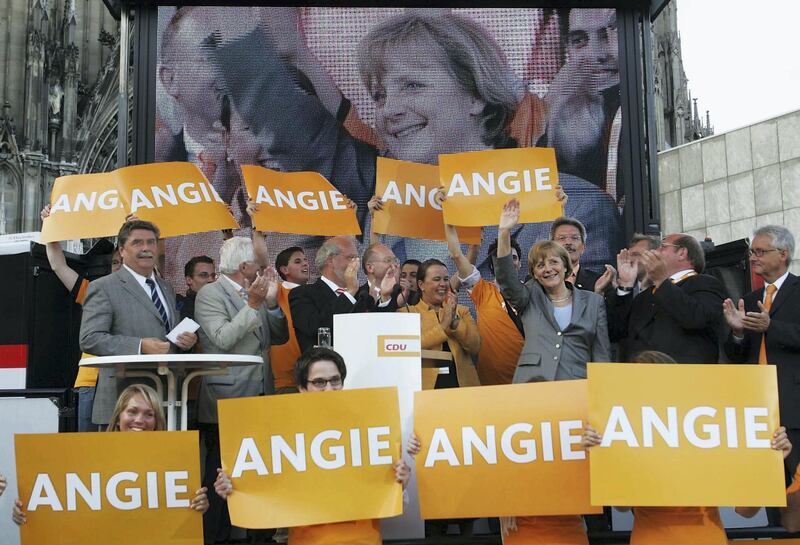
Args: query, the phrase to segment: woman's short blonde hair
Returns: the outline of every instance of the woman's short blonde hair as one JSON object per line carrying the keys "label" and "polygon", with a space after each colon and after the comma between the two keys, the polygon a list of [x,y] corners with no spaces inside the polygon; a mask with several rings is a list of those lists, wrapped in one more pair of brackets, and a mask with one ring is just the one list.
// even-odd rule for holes
{"label": "woman's short blonde hair", "polygon": [[439,59],[454,79],[465,92],[486,104],[480,118],[483,143],[493,148],[515,147],[515,142],[508,135],[507,128],[524,93],[524,89],[510,67],[501,48],[485,28],[470,18],[450,12],[426,13],[420,10],[409,10],[387,20],[373,28],[362,40],[359,47],[359,70],[364,84],[373,96],[380,87],[385,75],[387,60],[409,45],[420,45],[427,55]]}
{"label": "woman's short blonde hair", "polygon": [[155,390],[147,385],[139,384],[133,384],[124,389],[119,396],[110,420],[107,431],[120,431],[119,427],[121,414],[125,409],[132,398],[137,395],[141,395],[154,411],[156,422],[154,431],[162,431],[166,429],[166,423],[164,414],[159,397]]}
{"label": "woman's short blonde hair", "polygon": [[552,255],[560,258],[564,265],[565,269],[565,279],[571,275],[573,270],[568,252],[562,246],[555,242],[550,240],[544,240],[538,242],[531,247],[528,254],[528,267],[530,273],[533,277],[535,265],[539,262]]}

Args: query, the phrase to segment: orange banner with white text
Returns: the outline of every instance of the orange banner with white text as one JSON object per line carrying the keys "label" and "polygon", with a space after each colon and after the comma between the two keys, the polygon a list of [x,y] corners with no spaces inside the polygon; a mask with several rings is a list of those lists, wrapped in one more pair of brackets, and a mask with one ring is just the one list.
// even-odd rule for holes
{"label": "orange banner with white text", "polygon": [[194,233],[237,228],[237,223],[212,185],[194,164],[186,162],[170,162],[130,166],[106,173],[63,176],[56,179],[50,196],[51,212],[43,223],[41,237],[42,243],[82,238],[91,238],[116,235],[128,214],[135,214],[139,219],[152,222],[159,227],[162,238]]}
{"label": "orange banner with white text", "polygon": [[589,393],[589,424],[601,434],[602,442],[590,451],[592,504],[598,505],[651,506],[786,506],[786,499],[782,453],[771,448],[771,439],[779,424],[776,370],[774,366],[702,364],[624,364],[590,363],[588,367]]}
{"label": "orange banner with white text", "polygon": [[554,148],[514,148],[439,155],[439,173],[441,185],[446,189],[446,198],[443,208],[445,223],[461,226],[484,226],[497,225],[504,204],[513,198],[520,201],[520,224],[554,220],[563,214],[562,206],[557,197],[558,175]]}
{"label": "orange banner with white text", "polygon": [[242,165],[242,172],[249,199],[257,204],[257,212],[252,216],[256,229],[263,231],[320,236],[353,235],[361,234],[355,210],[347,205],[348,198],[336,189],[327,179],[317,172],[281,172],[254,165]]}
{"label": "orange banner with white text", "polygon": [[398,396],[396,387],[362,389],[222,400],[218,402],[222,466],[231,477],[234,491],[228,500],[231,520],[234,525],[249,528],[275,528],[388,517],[402,514],[402,489],[396,481],[392,464],[399,459],[401,446]]}
{"label": "orange banner with white text", "polygon": [[[379,157],[377,161],[376,186],[375,193],[384,201],[382,210],[376,211],[373,217],[373,229],[376,233],[429,240],[445,240],[443,213],[441,207],[435,200],[435,196],[440,186],[438,166],[422,164]],[[467,228],[461,227],[457,229],[460,241],[469,244],[480,244],[480,228]]]}
{"label": "orange banner with white text", "polygon": [[19,495],[28,522],[20,527],[21,545],[59,544],[65,545],[137,545],[156,542],[161,545],[201,545],[203,541],[202,515],[188,506],[200,486],[198,432],[148,432],[135,433],[16,434],[15,441]]}
{"label": "orange banner with white text", "polygon": [[603,511],[590,505],[589,463],[580,443],[583,424],[587,413],[587,385],[584,380],[421,391],[415,393],[414,428],[423,445],[416,462],[422,518],[588,514]]}

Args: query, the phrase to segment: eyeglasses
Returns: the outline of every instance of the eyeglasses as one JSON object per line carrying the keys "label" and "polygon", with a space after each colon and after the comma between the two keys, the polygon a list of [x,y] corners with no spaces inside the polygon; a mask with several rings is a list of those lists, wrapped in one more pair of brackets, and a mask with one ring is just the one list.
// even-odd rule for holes
{"label": "eyeglasses", "polygon": [[322,378],[318,378],[311,380],[307,381],[308,384],[312,384],[315,388],[320,389],[324,389],[329,383],[333,389],[341,386],[343,382],[341,376],[337,376],[328,379]]}
{"label": "eyeglasses", "polygon": [[681,246],[674,244],[662,241],[661,244],[662,247],[667,247],[680,248]]}
{"label": "eyeglasses", "polygon": [[750,257],[754,256],[758,258],[763,257],[766,253],[774,251],[782,251],[779,249],[774,248],[768,249],[754,248],[750,248],[748,251]]}
{"label": "eyeglasses", "polygon": [[399,260],[395,257],[385,257],[385,258],[369,260],[371,261],[368,263],[380,262],[388,264],[399,264]]}
{"label": "eyeglasses", "polygon": [[205,272],[200,272],[193,275],[193,276],[198,277],[204,279],[208,279],[208,278],[212,279],[212,280],[217,278],[217,273],[214,272],[212,273],[207,272],[203,271]]}
{"label": "eyeglasses", "polygon": [[554,240],[560,243],[567,242],[581,242],[581,237],[578,235],[559,235],[554,238]]}

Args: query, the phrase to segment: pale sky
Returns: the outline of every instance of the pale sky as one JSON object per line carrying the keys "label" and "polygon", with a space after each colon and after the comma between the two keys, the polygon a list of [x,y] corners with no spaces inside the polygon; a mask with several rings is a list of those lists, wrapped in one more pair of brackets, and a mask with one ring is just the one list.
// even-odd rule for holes
{"label": "pale sky", "polygon": [[703,116],[708,109],[716,135],[792,111],[800,110],[800,0],[671,0],[677,3],[678,27],[681,39],[683,64],[693,98],[698,98],[698,106]]}

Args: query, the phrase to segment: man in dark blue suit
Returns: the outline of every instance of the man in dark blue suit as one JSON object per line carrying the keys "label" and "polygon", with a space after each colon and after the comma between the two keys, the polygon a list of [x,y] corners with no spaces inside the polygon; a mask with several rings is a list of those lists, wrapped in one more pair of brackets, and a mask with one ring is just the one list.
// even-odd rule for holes
{"label": "man in dark blue suit", "polygon": [[[725,350],[728,357],[734,362],[768,364],[777,366],[781,422],[794,445],[800,445],[800,279],[788,270],[796,246],[792,233],[783,226],[768,225],[755,230],[749,251],[751,270],[765,281],[765,286],[746,295],[736,303],[727,298],[723,304],[723,312],[731,332],[725,344]],[[800,449],[795,449],[786,460],[792,475],[800,459]]]}

